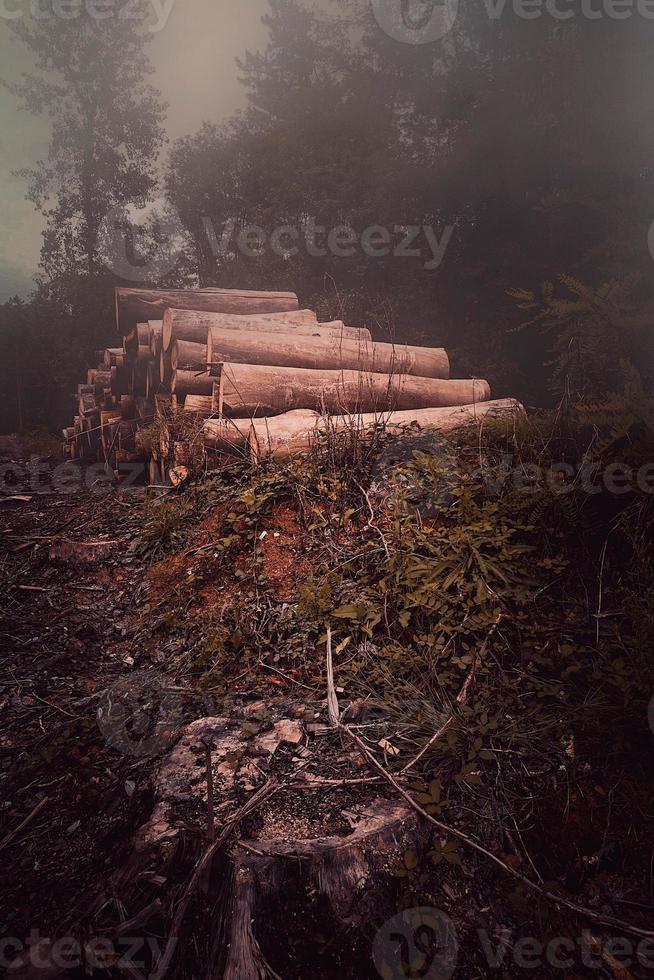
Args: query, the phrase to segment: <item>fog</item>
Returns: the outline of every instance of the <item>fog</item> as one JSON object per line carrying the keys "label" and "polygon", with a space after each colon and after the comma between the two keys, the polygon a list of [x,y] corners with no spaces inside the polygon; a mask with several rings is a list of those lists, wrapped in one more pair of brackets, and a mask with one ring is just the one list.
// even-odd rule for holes
{"label": "fog", "polygon": [[[171,140],[197,129],[203,121],[221,122],[246,103],[246,93],[239,81],[235,59],[249,49],[265,45],[266,31],[260,20],[268,8],[267,0],[248,0],[237,5],[230,0],[175,0],[148,48],[155,71],[153,81],[169,106],[166,116],[167,133]],[[24,295],[31,289],[38,264],[44,222],[31,203],[25,200],[26,181],[13,173],[48,155],[49,121],[19,110],[18,99],[5,88],[0,88],[0,199],[2,203],[2,217],[0,221],[0,302],[17,293]],[[33,60],[28,50],[17,42],[10,29],[11,21],[0,16],[0,79],[10,82],[32,68]],[[29,10],[29,3],[6,3],[2,9]]]}

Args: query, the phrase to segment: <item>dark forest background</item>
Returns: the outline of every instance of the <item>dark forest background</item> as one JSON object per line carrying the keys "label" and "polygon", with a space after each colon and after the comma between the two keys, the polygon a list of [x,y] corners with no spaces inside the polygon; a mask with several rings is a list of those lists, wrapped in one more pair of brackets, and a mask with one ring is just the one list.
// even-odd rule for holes
{"label": "dark forest background", "polygon": [[[651,406],[654,261],[647,244],[654,213],[653,183],[654,23],[636,13],[624,19],[582,17],[521,19],[508,6],[493,20],[484,4],[461,0],[454,28],[439,41],[421,45],[401,44],[381,31],[368,0],[348,0],[317,11],[293,0],[271,0],[268,46],[239,63],[250,107],[222,126],[211,122],[170,146],[165,139],[165,107],[151,83],[146,39],[128,22],[89,19],[18,22],[17,41],[31,48],[41,72],[8,83],[28,111],[50,116],[52,133],[49,157],[29,173],[30,198],[47,217],[38,287],[30,300],[12,300],[0,308],[0,429],[59,428],[72,416],[71,394],[97,349],[116,344],[112,287],[123,282],[105,266],[100,230],[104,216],[159,197],[182,218],[184,252],[173,270],[142,284],[294,289],[303,305],[372,329],[375,336],[448,347],[454,374],[487,377],[496,396],[515,395],[531,407],[570,397],[591,407],[624,399]],[[299,226],[308,215],[327,228],[420,225],[455,228],[440,267],[424,269],[425,258],[351,256],[274,255],[212,254],[205,219],[220,234],[226,222]]]}

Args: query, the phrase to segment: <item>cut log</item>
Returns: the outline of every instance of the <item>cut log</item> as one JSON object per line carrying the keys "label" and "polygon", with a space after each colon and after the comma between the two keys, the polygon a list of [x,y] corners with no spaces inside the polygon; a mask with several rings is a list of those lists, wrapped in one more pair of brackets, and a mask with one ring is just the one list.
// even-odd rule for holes
{"label": "cut log", "polygon": [[215,414],[213,397],[209,395],[188,395],[185,400],[183,408],[184,412],[198,416],[199,418],[208,419]]}
{"label": "cut log", "polygon": [[[445,380],[404,375],[389,375],[352,371],[318,370],[229,363],[223,366],[221,382],[224,413],[233,417],[243,417],[277,415],[296,408],[307,408],[341,414],[349,412],[367,412],[465,405],[490,399],[490,388],[485,380]],[[197,375],[192,372],[178,371],[172,375],[171,390],[181,396],[189,394],[212,394],[214,379],[208,374]]]}
{"label": "cut log", "polygon": [[130,453],[135,451],[135,425],[131,422],[121,421],[118,428],[118,446],[119,450]]}
{"label": "cut log", "polygon": [[[206,343],[208,330],[213,328],[225,330],[283,332],[307,334],[321,329],[315,314],[309,310],[300,310],[293,312],[250,315],[219,314],[198,310],[171,309],[164,311],[162,341],[166,350],[175,339],[199,343]],[[352,332],[354,328],[345,328]]]}
{"label": "cut log", "polygon": [[153,402],[155,396],[158,392],[161,386],[159,364],[149,360],[146,365],[146,400]]}
{"label": "cut log", "polygon": [[[167,387],[170,387],[172,373],[171,356],[170,351],[166,351],[162,348],[160,351],[158,360],[159,370],[159,377],[161,384]],[[201,370],[206,371],[206,366]]]}
{"label": "cut log", "polygon": [[136,358],[140,361],[147,361],[151,359],[150,340],[150,327],[148,322],[139,322],[136,327],[136,330],[131,332],[124,340],[125,354],[132,360]]}
{"label": "cut log", "polygon": [[[173,749],[163,759],[153,778],[154,805],[148,821],[135,834],[133,859],[114,874],[106,893],[120,893],[132,907],[149,909],[152,898],[142,868],[172,883],[169,903],[178,911],[170,941],[147,975],[157,978],[179,977],[186,950],[199,932],[208,948],[202,975],[230,980],[271,980],[278,975],[268,966],[279,947],[288,948],[299,931],[311,935],[320,921],[352,951],[352,932],[377,919],[396,889],[394,871],[409,848],[422,855],[429,837],[415,812],[404,801],[388,800],[373,781],[359,780],[348,794],[348,781],[330,780],[343,749],[308,740],[300,722],[281,714],[279,700],[268,708],[271,717],[246,742],[241,728],[253,717],[246,713],[240,718],[201,718],[182,729]],[[298,775],[293,786],[270,793],[262,770],[271,759],[300,745],[319,771],[315,780],[326,779],[320,807],[306,800],[312,784]],[[197,760],[205,756],[209,746],[213,805],[220,819],[226,845],[212,853],[188,833],[190,814],[206,813],[208,803],[207,784]],[[194,880],[202,889],[207,911],[184,915]],[[111,712],[121,713],[123,695],[119,691],[100,723],[112,739]],[[150,742],[164,749],[170,738],[160,724]],[[229,839],[230,821],[237,822],[238,837],[233,844]],[[178,881],[189,882],[184,888],[175,887]],[[298,976],[312,975],[303,969]],[[229,762],[236,755],[240,763]]]}
{"label": "cut log", "polygon": [[104,351],[103,358],[104,366],[109,369],[112,367],[123,366],[125,356],[123,348],[117,348],[115,349],[107,349]]}
{"label": "cut log", "polygon": [[111,369],[106,370],[98,370],[94,372],[94,383],[96,398],[100,400],[104,397],[104,390],[107,388],[111,388]]}
{"label": "cut log", "polygon": [[136,398],[147,398],[147,361],[136,361],[133,366],[132,375],[131,386],[130,390]]}
{"label": "cut log", "polygon": [[207,332],[207,354],[209,364],[231,362],[326,370],[344,370],[366,371],[377,374],[407,374],[425,378],[445,379],[449,377],[449,359],[444,349],[415,347],[341,339],[336,342],[332,336],[303,336],[276,333],[224,331],[213,328]]}
{"label": "cut log", "polygon": [[150,458],[148,465],[148,484],[155,486],[161,484],[161,472],[159,464],[154,458]]}
{"label": "cut log", "polygon": [[212,393],[214,384],[216,379],[207,372],[200,374],[190,371],[179,370],[172,374],[170,385],[172,393],[183,399],[192,394],[205,395],[209,395]]}
{"label": "cut log", "polygon": [[79,414],[85,419],[90,415],[97,411],[97,403],[94,394],[84,394],[79,397]]}
{"label": "cut log", "polygon": [[216,289],[181,289],[165,290],[119,287],[115,289],[116,323],[118,331],[124,336],[130,333],[138,322],[161,319],[166,308],[191,309],[236,314],[247,314],[294,311],[300,308],[295,293]]}
{"label": "cut log", "polygon": [[475,404],[444,408],[430,408],[413,411],[399,411],[388,413],[369,413],[331,417],[327,420],[317,412],[304,409],[265,419],[207,419],[204,424],[205,446],[223,452],[248,450],[254,459],[267,455],[282,458],[308,451],[327,429],[335,433],[351,431],[366,433],[378,427],[390,434],[401,434],[414,427],[442,432],[490,422],[512,423],[525,415],[523,405],[512,399],[500,399]]}
{"label": "cut log", "polygon": [[207,345],[180,340],[175,340],[169,349],[171,370],[175,371],[179,369],[206,373],[207,369]]}
{"label": "cut log", "polygon": [[131,365],[126,362],[121,366],[112,367],[110,373],[110,386],[113,395],[119,398],[124,395],[130,394],[131,390],[133,369]]}
{"label": "cut log", "polygon": [[124,420],[130,420],[136,418],[136,404],[134,398],[130,395],[123,395],[119,398],[121,418]]}

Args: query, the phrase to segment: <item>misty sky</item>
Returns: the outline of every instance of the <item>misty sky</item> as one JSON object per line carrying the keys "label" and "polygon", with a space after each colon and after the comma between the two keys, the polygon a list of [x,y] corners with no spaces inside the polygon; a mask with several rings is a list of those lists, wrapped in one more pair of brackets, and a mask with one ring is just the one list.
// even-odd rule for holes
{"label": "misty sky", "polygon": [[[266,0],[175,0],[168,22],[148,47],[156,72],[153,81],[169,104],[167,130],[171,139],[196,130],[203,120],[220,121],[245,104],[245,91],[239,84],[235,59],[247,50],[265,46],[266,31],[260,19],[269,7]],[[30,166],[47,153],[49,127],[47,121],[18,110],[17,99],[0,87],[0,198],[2,202],[2,217],[0,221],[0,303],[16,293],[25,294],[29,289],[38,263],[42,220],[25,197],[25,180],[11,175],[14,170]],[[30,55],[14,38],[7,23],[0,18],[0,77],[8,82],[30,66]],[[9,7],[16,8],[20,4],[15,0]],[[29,9],[29,0],[24,0],[24,7]]]}

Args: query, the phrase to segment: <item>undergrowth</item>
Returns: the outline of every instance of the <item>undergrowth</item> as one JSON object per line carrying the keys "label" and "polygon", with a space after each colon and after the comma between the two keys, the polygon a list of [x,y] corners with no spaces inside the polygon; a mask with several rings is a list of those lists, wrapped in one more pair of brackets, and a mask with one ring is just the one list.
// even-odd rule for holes
{"label": "undergrowth", "polygon": [[[308,457],[251,468],[238,460],[179,497],[158,506],[145,537],[154,557],[183,548],[187,563],[173,590],[152,598],[144,612],[153,650],[174,676],[199,691],[227,696],[244,677],[247,690],[268,696],[272,683],[301,698],[325,701],[325,634],[330,627],[340,699],[371,745],[395,772],[410,763],[410,786],[430,813],[464,826],[471,835],[527,873],[576,893],[596,889],[602,901],[641,901],[648,894],[651,845],[645,827],[651,784],[652,743],[647,711],[654,687],[654,608],[652,430],[642,413],[619,401],[602,421],[589,401],[574,403],[564,397],[556,411],[525,419],[510,430],[492,425],[456,440],[413,429],[398,437],[327,430]],[[421,860],[411,854],[397,871],[410,889],[429,889],[431,864],[457,865],[462,858],[456,842],[435,837]],[[280,514],[292,512],[295,530],[285,543],[291,558],[282,602],[275,562],[265,558],[271,537],[285,530]],[[198,544],[203,517],[220,509],[220,531]],[[445,732],[416,757],[445,724]],[[621,871],[619,887],[610,877]]]}
{"label": "undergrowth", "polygon": [[[220,504],[223,515],[219,537],[191,549],[191,562],[174,599],[185,615],[171,614],[169,594],[146,612],[155,644],[171,644],[170,670],[200,690],[226,695],[234,678],[248,674],[248,685],[267,685],[267,668],[277,669],[291,691],[295,680],[324,697],[325,627],[332,629],[338,683],[348,703],[360,704],[360,718],[392,747],[389,764],[398,769],[411,760],[451,714],[455,721],[412,769],[413,787],[432,813],[470,814],[478,839],[506,846],[505,827],[537,853],[542,875],[555,877],[569,859],[568,845],[542,846],[554,801],[584,801],[586,792],[612,795],[613,817],[627,806],[650,759],[646,709],[654,684],[651,655],[654,618],[647,596],[654,584],[651,554],[652,520],[650,497],[636,488],[631,494],[587,493],[574,473],[589,456],[582,432],[547,418],[530,420],[509,433],[492,428],[458,447],[454,472],[449,442],[418,449],[419,432],[406,435],[410,450],[403,459],[396,440],[392,464],[380,473],[380,460],[388,455],[388,441],[380,438],[368,456],[357,448],[357,466],[324,445],[309,459],[266,464],[251,472],[240,461],[187,494],[161,506],[148,535],[164,547],[192,540],[193,522]],[[274,529],[276,508],[292,508],[302,530],[291,547],[306,560],[289,602],[278,602],[265,569],[263,529]],[[584,828],[584,841],[573,846],[598,856],[605,827]],[[208,610],[200,589],[217,582],[229,598]],[[432,860],[455,862],[456,849],[442,852],[443,841],[433,851]],[[456,700],[474,665],[474,681],[464,704]]]}

